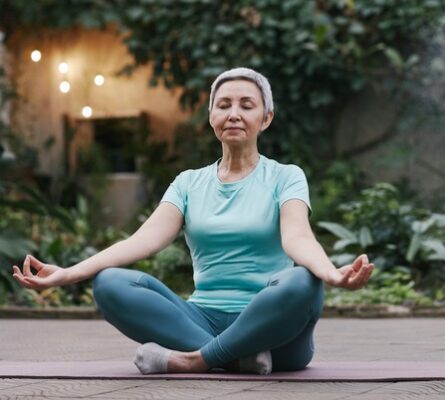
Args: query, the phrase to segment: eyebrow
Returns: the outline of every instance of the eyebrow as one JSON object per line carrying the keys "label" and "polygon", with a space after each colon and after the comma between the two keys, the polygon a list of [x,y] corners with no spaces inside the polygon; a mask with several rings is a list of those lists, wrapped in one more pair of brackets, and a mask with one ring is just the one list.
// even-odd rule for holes
{"label": "eyebrow", "polygon": [[[241,101],[251,101],[255,102],[255,98],[250,96],[245,96],[240,98]],[[216,99],[218,101],[230,101],[233,99],[229,97],[221,97]]]}

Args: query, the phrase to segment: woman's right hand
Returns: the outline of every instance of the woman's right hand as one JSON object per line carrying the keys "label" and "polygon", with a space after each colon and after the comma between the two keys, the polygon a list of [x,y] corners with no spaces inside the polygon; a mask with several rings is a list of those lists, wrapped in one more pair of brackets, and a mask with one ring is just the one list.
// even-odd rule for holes
{"label": "woman's right hand", "polygon": [[[25,259],[23,265],[23,273],[18,266],[14,265],[13,268],[13,276],[21,285],[31,289],[43,289],[55,286],[59,286],[71,283],[69,277],[68,270],[57,266],[43,263],[29,254]],[[31,268],[35,269],[38,272],[34,275]]]}

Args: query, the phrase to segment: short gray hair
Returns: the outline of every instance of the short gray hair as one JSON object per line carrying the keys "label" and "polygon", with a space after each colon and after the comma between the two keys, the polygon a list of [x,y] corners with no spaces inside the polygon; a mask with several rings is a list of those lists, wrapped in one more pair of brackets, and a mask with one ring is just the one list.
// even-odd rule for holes
{"label": "short gray hair", "polygon": [[261,74],[249,68],[239,67],[222,72],[214,81],[211,86],[209,105],[209,112],[211,111],[216,93],[219,87],[225,82],[235,80],[247,80],[255,83],[260,90],[262,97],[264,108],[264,115],[273,111],[274,107],[271,87],[269,81]]}

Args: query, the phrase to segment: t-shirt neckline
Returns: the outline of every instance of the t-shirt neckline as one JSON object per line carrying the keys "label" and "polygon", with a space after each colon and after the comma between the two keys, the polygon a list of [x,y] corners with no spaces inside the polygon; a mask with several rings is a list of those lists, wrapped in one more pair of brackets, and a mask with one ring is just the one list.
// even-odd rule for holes
{"label": "t-shirt neckline", "polygon": [[263,162],[264,156],[260,154],[259,159],[255,167],[248,175],[241,179],[236,181],[230,182],[223,182],[219,179],[218,174],[218,164],[221,160],[221,157],[214,163],[213,174],[214,178],[218,185],[219,189],[224,191],[237,189],[241,187],[254,176],[259,169],[260,165]]}

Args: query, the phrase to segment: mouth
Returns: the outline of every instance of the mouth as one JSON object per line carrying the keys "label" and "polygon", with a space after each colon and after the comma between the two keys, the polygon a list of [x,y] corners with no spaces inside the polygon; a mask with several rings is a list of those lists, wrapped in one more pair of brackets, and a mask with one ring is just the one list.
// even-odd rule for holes
{"label": "mouth", "polygon": [[231,127],[227,127],[223,129],[224,131],[229,130],[244,130],[244,128],[236,126],[229,126]]}

